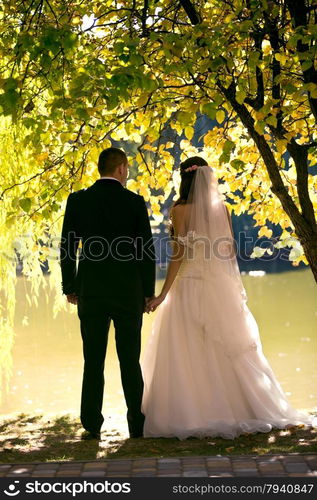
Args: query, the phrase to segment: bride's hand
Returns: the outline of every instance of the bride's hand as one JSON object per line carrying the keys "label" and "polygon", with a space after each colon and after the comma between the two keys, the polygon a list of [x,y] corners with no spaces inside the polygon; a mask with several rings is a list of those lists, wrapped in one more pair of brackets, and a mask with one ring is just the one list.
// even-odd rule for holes
{"label": "bride's hand", "polygon": [[164,301],[165,297],[165,295],[161,294],[157,297],[155,297],[148,302],[147,304],[147,308],[146,308],[148,313],[151,312],[155,311],[158,306]]}

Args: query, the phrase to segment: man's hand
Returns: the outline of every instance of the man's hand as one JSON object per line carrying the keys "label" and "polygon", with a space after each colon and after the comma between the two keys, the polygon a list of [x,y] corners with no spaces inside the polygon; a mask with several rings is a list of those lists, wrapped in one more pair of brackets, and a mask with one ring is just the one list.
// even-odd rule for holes
{"label": "man's hand", "polygon": [[67,297],[67,301],[72,304],[77,305],[78,301],[78,298],[76,294],[74,293],[70,294],[69,294],[65,297]]}

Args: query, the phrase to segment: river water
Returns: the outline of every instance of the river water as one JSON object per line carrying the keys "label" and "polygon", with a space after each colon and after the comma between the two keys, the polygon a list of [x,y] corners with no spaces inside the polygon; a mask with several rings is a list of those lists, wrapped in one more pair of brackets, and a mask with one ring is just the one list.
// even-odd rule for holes
{"label": "river water", "polygon": [[[82,369],[82,347],[76,308],[70,305],[68,311],[61,312],[54,320],[52,312],[52,298],[45,300],[45,293],[41,294],[38,307],[30,308],[24,296],[28,286],[23,278],[19,278],[17,286],[17,305],[15,327],[15,340],[13,352],[13,372],[9,386],[9,392],[3,396],[0,408],[2,415],[14,412],[23,413],[70,413],[77,416],[79,411]],[[317,287],[309,269],[297,271],[259,276],[245,275],[243,279],[248,297],[248,304],[258,323],[265,354],[289,399],[295,408],[310,410],[317,409]],[[107,425],[111,427],[125,426],[125,405],[120,380],[119,367],[115,350],[113,327],[111,327],[106,363],[105,380],[104,413]],[[154,315],[144,315],[143,340],[143,348],[146,343]],[[157,291],[163,283],[158,282]]]}

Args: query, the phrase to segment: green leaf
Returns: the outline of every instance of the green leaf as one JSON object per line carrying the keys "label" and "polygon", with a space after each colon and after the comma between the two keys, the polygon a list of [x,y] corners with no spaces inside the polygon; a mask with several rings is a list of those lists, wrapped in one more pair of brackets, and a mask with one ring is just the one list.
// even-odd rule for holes
{"label": "green leaf", "polygon": [[[252,20],[247,20],[240,23],[239,28],[242,31],[246,31],[244,32],[249,33],[250,29],[252,28],[253,24]],[[258,4],[256,4],[257,6],[258,8]]]}
{"label": "green leaf", "polygon": [[177,118],[180,124],[185,127],[192,124],[195,120],[195,118],[196,118],[194,113],[185,112],[183,111],[179,111],[177,114]]}
{"label": "green leaf", "polygon": [[34,127],[34,129],[37,124],[37,121],[33,118],[26,118],[24,119],[23,120],[23,124],[26,128],[30,128]]}
{"label": "green leaf", "polygon": [[57,211],[60,209],[60,204],[59,204],[55,202],[54,201],[51,205],[51,210],[56,212]]}
{"label": "green leaf", "polygon": [[304,61],[302,64],[302,69],[303,71],[307,71],[309,69],[313,66],[313,61],[311,60],[307,60],[309,61]]}
{"label": "green leaf", "polygon": [[232,150],[235,146],[235,144],[234,142],[230,140],[226,140],[223,147],[223,153],[228,154],[230,154]]}
{"label": "green leaf", "polygon": [[54,100],[52,104],[52,108],[63,109],[65,110],[72,107],[73,103],[74,102],[70,99],[65,98],[61,97],[63,98],[58,98]]}
{"label": "green leaf", "polygon": [[295,93],[298,89],[291,83],[287,83],[285,86],[285,90],[289,93],[291,94]]}
{"label": "green leaf", "polygon": [[30,198],[23,198],[25,199],[21,199],[19,202],[20,207],[26,212],[29,212],[31,208],[32,203],[32,199]]}
{"label": "green leaf", "polygon": [[51,51],[55,56],[60,49],[61,43],[61,33],[59,29],[52,27],[48,27],[45,32],[44,32],[41,40],[40,40],[44,48],[50,51]]}
{"label": "green leaf", "polygon": [[76,109],[76,113],[80,120],[87,121],[89,121],[90,117],[89,113],[87,111],[84,107],[77,107]]}
{"label": "green leaf", "polygon": [[259,135],[263,135],[265,130],[265,125],[266,125],[265,121],[261,120],[256,122],[255,123],[254,127],[256,131]]}
{"label": "green leaf", "polygon": [[12,89],[11,89],[0,95],[0,105],[2,108],[4,116],[5,115],[15,115],[18,109],[18,104],[20,100],[20,96],[19,93]]}
{"label": "green leaf", "polygon": [[5,223],[7,228],[11,228],[14,224],[16,222],[17,218],[16,216],[9,216],[8,218],[7,216]]}
{"label": "green leaf", "polygon": [[119,102],[118,96],[115,94],[110,94],[105,97],[107,105],[107,109],[110,111],[114,109],[118,106]]}
{"label": "green leaf", "polygon": [[265,120],[266,123],[273,126],[274,127],[278,126],[277,125],[277,118],[275,116],[271,115],[272,116],[268,116]]}
{"label": "green leaf", "polygon": [[118,42],[114,44],[113,47],[114,52],[119,55],[122,54],[123,50],[124,50],[125,44],[122,42]]}
{"label": "green leaf", "polygon": [[3,88],[7,93],[7,91],[11,91],[15,90],[18,86],[18,80],[11,77],[10,77],[6,79],[2,82]]}
{"label": "green leaf", "polygon": [[41,67],[43,71],[49,70],[50,66],[51,66],[52,60],[47,53],[48,52],[44,52],[41,57],[40,62]]}
{"label": "green leaf", "polygon": [[217,57],[211,62],[210,67],[211,70],[216,70],[220,67],[224,65],[226,62],[224,58],[222,57]]}
{"label": "green leaf", "polygon": [[128,63],[130,58],[130,54],[120,54],[119,56],[119,60],[120,60],[125,63]]}
{"label": "green leaf", "polygon": [[52,214],[51,215],[51,210],[48,208],[44,208],[46,209],[43,209],[41,213],[43,218],[45,219],[49,219],[50,218]]}
{"label": "green leaf", "polygon": [[236,170],[240,170],[244,169],[245,165],[245,164],[242,160],[238,159],[235,159],[231,161],[231,163],[232,167],[236,169]]}
{"label": "green leaf", "polygon": [[206,115],[210,118],[214,120],[216,117],[216,111],[215,103],[207,103],[203,105],[201,109],[202,113]]}
{"label": "green leaf", "polygon": [[62,40],[62,45],[66,50],[70,50],[75,48],[77,44],[78,39],[77,34],[71,31],[67,31],[63,33]]}
{"label": "green leaf", "polygon": [[219,163],[221,164],[225,163],[229,163],[230,159],[230,154],[222,153],[219,158]]}
{"label": "green leaf", "polygon": [[245,100],[246,96],[247,95],[245,91],[241,90],[237,91],[236,95],[236,99],[239,104],[243,104],[244,100]]}
{"label": "green leaf", "polygon": [[19,206],[20,200],[21,199],[17,197],[13,199],[11,203],[13,208],[15,208],[15,209]]}

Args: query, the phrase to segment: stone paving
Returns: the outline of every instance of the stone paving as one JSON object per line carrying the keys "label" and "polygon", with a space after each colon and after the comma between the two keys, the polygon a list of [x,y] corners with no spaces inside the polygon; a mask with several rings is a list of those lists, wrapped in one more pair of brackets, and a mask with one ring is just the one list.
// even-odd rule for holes
{"label": "stone paving", "polygon": [[290,477],[294,476],[311,477],[317,477],[317,453],[274,455],[214,456],[205,456],[173,458],[155,458],[109,459],[98,460],[86,462],[82,461],[15,464],[0,464],[0,477],[119,477]]}

